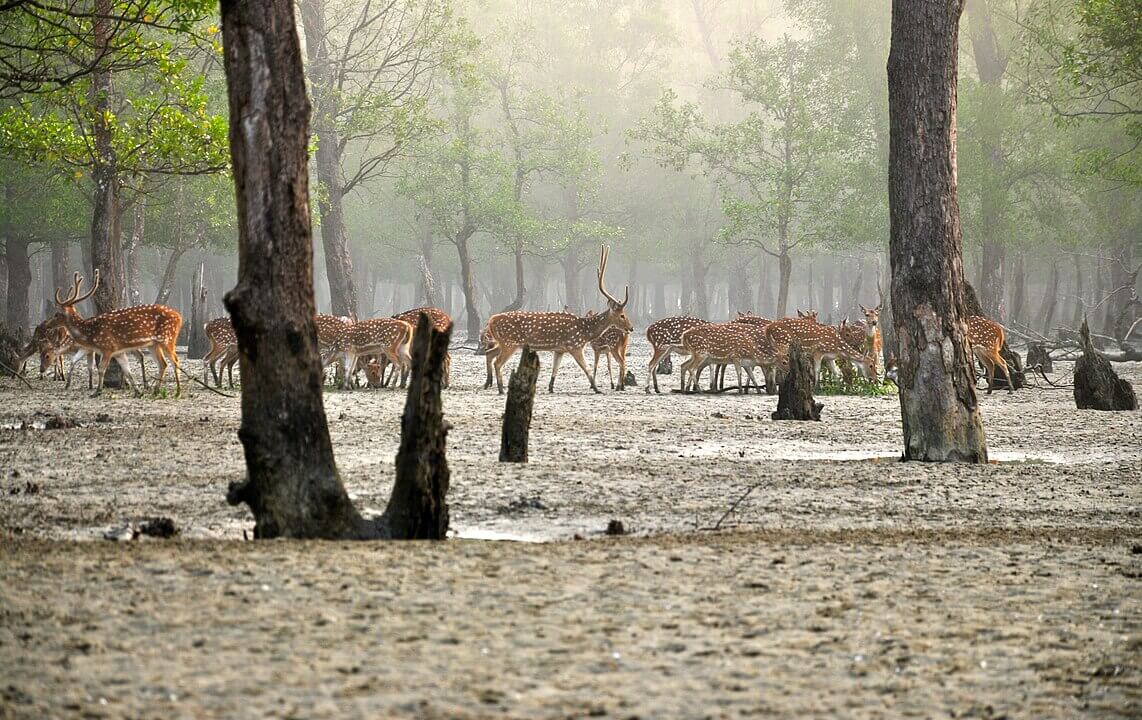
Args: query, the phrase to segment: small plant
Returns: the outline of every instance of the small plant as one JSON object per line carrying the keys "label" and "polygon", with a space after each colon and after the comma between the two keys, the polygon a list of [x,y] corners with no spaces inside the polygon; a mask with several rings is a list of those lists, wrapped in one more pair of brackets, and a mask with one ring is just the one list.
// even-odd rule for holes
{"label": "small plant", "polygon": [[822,395],[848,395],[872,397],[877,397],[898,394],[898,388],[892,382],[878,379],[874,381],[870,381],[858,376],[854,377],[850,383],[846,383],[842,378],[827,373],[821,380],[819,389],[814,393]]}

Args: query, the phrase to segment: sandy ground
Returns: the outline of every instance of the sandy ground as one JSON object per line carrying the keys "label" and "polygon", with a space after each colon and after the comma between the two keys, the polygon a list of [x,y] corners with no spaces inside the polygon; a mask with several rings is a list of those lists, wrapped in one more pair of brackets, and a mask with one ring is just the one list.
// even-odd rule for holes
{"label": "sandy ground", "polygon": [[[242,476],[238,402],[194,387],[183,400],[98,397],[48,381],[0,381],[0,717],[340,717],[736,717],[741,716],[1142,717],[1142,413],[1076,412],[1069,390],[1039,389],[982,398],[992,464],[978,467],[901,464],[898,398],[827,397],[821,423],[773,423],[774,398],[590,392],[579,368],[565,361],[554,395],[538,394],[528,466],[498,464],[500,396],[482,389],[483,360],[462,351],[455,355],[455,388],[446,393],[455,539],[441,544],[246,543],[249,513],[224,504],[226,485]],[[328,392],[326,405],[342,477],[360,508],[378,513],[387,501],[404,397],[399,391]],[[180,539],[112,543],[104,533],[151,516],[170,516],[181,530]],[[620,520],[636,537],[603,538],[610,519]],[[636,345],[630,361],[642,386],[646,347]],[[39,429],[56,415],[78,421],[79,428]],[[1142,389],[1142,363],[1116,367]],[[487,542],[486,537],[546,542]]]}

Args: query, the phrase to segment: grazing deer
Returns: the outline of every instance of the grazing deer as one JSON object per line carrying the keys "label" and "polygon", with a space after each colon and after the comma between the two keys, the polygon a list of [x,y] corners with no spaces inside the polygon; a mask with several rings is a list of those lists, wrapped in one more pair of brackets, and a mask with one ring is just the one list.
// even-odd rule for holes
{"label": "grazing deer", "polygon": [[[79,273],[75,273],[73,287],[65,300],[56,289],[55,300],[61,309],[45,323],[48,328],[65,327],[77,346],[87,353],[100,353],[99,380],[94,395],[102,392],[106,372],[115,358],[124,352],[151,350],[159,367],[159,373],[155,388],[156,394],[162,386],[168,359],[173,363],[177,395],[181,395],[181,381],[178,375],[179,361],[175,346],[182,324],[182,317],[176,310],[162,305],[143,305],[113,311],[85,319],[79,315],[74,306],[91,296],[100,285],[100,273],[96,268],[92,290],[79,297],[82,280]],[[135,383],[124,364],[124,375],[134,389]]]}
{"label": "grazing deer", "polygon": [[203,358],[203,382],[206,383],[208,369],[213,378],[217,387],[221,387],[221,372],[224,367],[227,372],[229,387],[233,389],[232,372],[233,364],[238,360],[236,335],[229,317],[220,317],[208,321],[204,327],[206,336],[210,343],[210,348]]}
{"label": "grazing deer", "polygon": [[598,289],[608,302],[608,309],[602,313],[585,316],[562,312],[532,312],[512,311],[492,315],[485,328],[490,354],[495,353],[492,361],[499,393],[504,393],[502,367],[519,348],[526,346],[535,351],[553,351],[552,375],[549,384],[549,392],[553,392],[555,379],[563,354],[570,354],[585,373],[593,391],[599,393],[594,377],[587,367],[583,354],[584,346],[613,328],[629,333],[633,328],[625,311],[629,296],[629,286],[621,303],[605,289],[604,276],[609,252],[603,246],[597,271]]}
{"label": "grazing deer", "polygon": [[[393,318],[408,322],[415,330],[421,314],[427,315],[434,329],[439,332],[444,332],[452,326],[452,318],[444,311],[436,307],[427,306],[411,309],[393,316]],[[451,352],[445,354],[442,378],[442,386],[447,389],[450,385]],[[382,358],[380,370],[383,377],[384,368],[386,361]]]}
{"label": "grazing deer", "polygon": [[671,316],[656,321],[647,326],[646,337],[652,348],[652,353],[649,365],[648,379],[644,390],[649,393],[652,385],[655,392],[660,393],[657,381],[657,370],[658,364],[672,353],[683,352],[682,337],[686,331],[699,326],[709,324],[709,321],[691,316]]}
{"label": "grazing deer", "polygon": [[1009,392],[1014,392],[1007,363],[1001,355],[1001,351],[1005,338],[1005,333],[1002,326],[982,316],[969,316],[967,320],[967,338],[971,346],[973,355],[984,365],[988,380],[987,394],[992,394],[995,378],[995,370],[997,366],[1002,369],[1007,380],[1007,387]]}
{"label": "grazing deer", "polygon": [[39,354],[39,376],[42,380],[47,369],[52,368],[55,379],[60,380],[64,378],[63,358],[72,348],[72,342],[66,328],[60,327],[48,329],[46,321],[36,326],[31,339],[23,349],[17,359],[15,366],[17,373],[23,373],[27,362],[33,355]]}
{"label": "grazing deer", "polygon": [[683,349],[690,357],[682,365],[683,389],[697,390],[702,368],[713,363],[734,365],[737,372],[739,393],[745,393],[748,386],[742,384],[742,371],[744,367],[750,381],[757,385],[751,369],[775,358],[766,355],[758,344],[756,333],[746,324],[732,323],[708,323],[691,328],[683,333],[681,341]]}
{"label": "grazing deer", "polygon": [[[869,309],[861,305],[861,310],[866,320],[849,324],[845,319],[836,327],[842,338],[851,345],[869,354],[874,361],[870,369],[874,377],[878,377],[877,363],[882,349],[879,321],[880,305],[873,309]],[[850,373],[842,368],[846,383],[850,381]]]}
{"label": "grazing deer", "polygon": [[350,389],[353,375],[357,368],[357,359],[361,356],[382,354],[401,371],[401,386],[404,386],[411,363],[409,352],[414,331],[413,326],[404,321],[393,318],[376,318],[358,322],[348,326],[337,341],[336,351],[341,353],[345,371],[345,375],[342,382],[342,389]]}
{"label": "grazing deer", "polygon": [[[601,354],[606,357],[609,383],[612,389],[616,389],[612,374],[611,361],[613,357],[619,368],[619,379],[617,390],[624,390],[626,386],[625,382],[626,370],[626,356],[631,334],[612,327],[599,337],[590,342],[594,357],[592,376],[597,376],[597,370]],[[587,314],[594,315],[593,310]]]}
{"label": "grazing deer", "polygon": [[[741,367],[748,369],[759,368],[763,371],[767,384],[773,383],[776,379],[778,371],[784,372],[788,365],[787,357],[770,341],[764,325],[735,321],[725,324],[735,331],[744,331],[752,338],[754,345],[748,348],[749,352],[740,359]],[[716,352],[708,352],[706,358],[695,367],[691,366],[692,384],[696,390],[703,370],[710,365],[715,365],[714,375],[711,379],[711,390],[720,389],[726,365],[731,363]],[[716,326],[715,323],[699,327],[707,328]],[[754,380],[752,374],[747,372],[750,381]],[[754,381],[754,386],[761,390],[759,385]],[[748,382],[744,390],[748,392]]]}
{"label": "grazing deer", "polygon": [[874,380],[876,376],[870,373],[870,367],[875,367],[875,358],[868,352],[853,346],[844,340],[836,328],[830,325],[824,325],[807,318],[785,319],[770,324],[766,329],[769,339],[780,352],[787,354],[789,346],[795,344],[802,350],[810,353],[813,360],[814,383],[818,381],[821,364],[826,360],[832,362],[838,359],[847,360],[859,369],[866,379]]}

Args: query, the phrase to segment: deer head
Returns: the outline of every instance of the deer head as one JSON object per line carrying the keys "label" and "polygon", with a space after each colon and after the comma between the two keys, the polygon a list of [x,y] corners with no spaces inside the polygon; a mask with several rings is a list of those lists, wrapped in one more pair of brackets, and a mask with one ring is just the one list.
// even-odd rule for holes
{"label": "deer head", "polygon": [[47,329],[67,327],[69,322],[80,318],[74,306],[91,297],[100,285],[100,270],[96,269],[94,275],[94,282],[89,291],[81,296],[79,294],[83,280],[79,272],[75,272],[73,278],[73,285],[66,299],[62,297],[58,287],[55,292],[55,301],[61,308],[43,324]]}
{"label": "deer head", "polygon": [[859,305],[860,308],[865,317],[865,319],[871,335],[871,329],[878,326],[879,318],[879,313],[882,306],[879,305],[872,309],[865,308],[863,305]]}
{"label": "deer head", "polygon": [[798,310],[798,317],[814,321],[818,321],[818,311],[814,310],[810,310],[806,311]]}
{"label": "deer head", "polygon": [[620,302],[606,290],[604,279],[605,270],[609,255],[609,251],[605,246],[601,246],[601,256],[599,265],[597,270],[598,286],[601,293],[607,300],[608,304],[607,316],[610,323],[625,332],[631,332],[633,327],[625,311],[625,307],[629,299],[629,285],[624,292],[624,300]]}

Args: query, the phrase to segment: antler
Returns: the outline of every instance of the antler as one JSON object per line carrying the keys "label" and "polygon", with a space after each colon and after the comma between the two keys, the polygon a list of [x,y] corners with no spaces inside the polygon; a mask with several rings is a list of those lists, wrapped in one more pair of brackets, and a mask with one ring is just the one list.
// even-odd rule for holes
{"label": "antler", "polygon": [[94,283],[90,291],[83,295],[82,297],[78,297],[80,288],[82,283],[82,277],[78,271],[73,274],[73,286],[69,293],[67,299],[61,299],[58,287],[55,292],[55,299],[58,304],[64,307],[71,306],[83,301],[92,296],[100,284],[100,272],[97,267],[94,274]]}
{"label": "antler", "polygon": [[620,307],[625,307],[629,299],[629,285],[625,288],[624,299],[621,303],[612,295],[606,289],[604,283],[604,276],[607,263],[609,256],[609,250],[605,245],[601,247],[601,255],[599,267],[597,271],[598,285],[600,292],[612,303]]}

